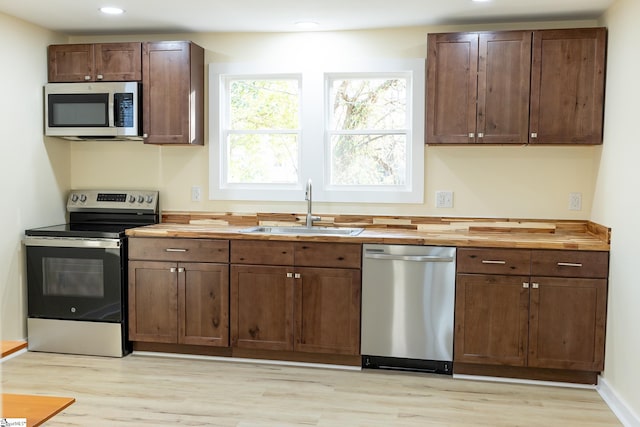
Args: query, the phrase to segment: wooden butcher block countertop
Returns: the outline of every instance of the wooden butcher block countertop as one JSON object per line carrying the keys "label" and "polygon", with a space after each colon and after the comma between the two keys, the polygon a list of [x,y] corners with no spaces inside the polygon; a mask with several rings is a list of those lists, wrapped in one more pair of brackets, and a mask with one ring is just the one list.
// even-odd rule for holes
{"label": "wooden butcher block countertop", "polygon": [[328,242],[432,245],[466,247],[490,247],[544,249],[564,249],[594,251],[609,251],[611,229],[589,221],[492,219],[413,217],[367,217],[357,216],[321,217],[315,226],[364,227],[364,231],[356,236],[333,236],[300,234],[278,235],[258,233],[248,233],[240,231],[253,226],[285,226],[300,225],[304,218],[296,215],[274,214],[240,215],[234,214],[164,213],[162,223],[126,230],[129,237],[221,238],[226,239],[276,240]]}

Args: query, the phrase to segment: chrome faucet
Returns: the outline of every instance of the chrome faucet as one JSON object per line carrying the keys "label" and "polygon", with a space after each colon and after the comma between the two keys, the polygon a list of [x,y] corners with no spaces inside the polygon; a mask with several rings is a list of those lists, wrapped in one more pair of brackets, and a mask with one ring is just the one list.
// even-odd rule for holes
{"label": "chrome faucet", "polygon": [[306,226],[308,228],[313,227],[313,222],[321,219],[320,217],[312,215],[312,181],[313,180],[309,179],[306,186],[305,199],[307,202]]}

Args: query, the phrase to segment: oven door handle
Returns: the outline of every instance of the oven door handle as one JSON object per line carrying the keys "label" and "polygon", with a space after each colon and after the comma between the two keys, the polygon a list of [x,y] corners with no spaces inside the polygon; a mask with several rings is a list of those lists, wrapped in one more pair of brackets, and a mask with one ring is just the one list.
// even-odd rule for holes
{"label": "oven door handle", "polygon": [[121,241],[118,239],[89,239],[67,238],[46,238],[28,237],[23,240],[25,246],[56,247],[87,248],[104,248],[108,249],[113,248],[121,248]]}

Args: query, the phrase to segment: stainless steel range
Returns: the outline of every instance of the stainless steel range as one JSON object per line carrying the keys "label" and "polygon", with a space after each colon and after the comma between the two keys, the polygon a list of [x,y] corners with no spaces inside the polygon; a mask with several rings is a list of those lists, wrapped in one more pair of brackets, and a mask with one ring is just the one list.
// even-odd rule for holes
{"label": "stainless steel range", "polygon": [[28,301],[28,350],[35,351],[122,357],[131,351],[127,336],[127,247],[126,229],[159,222],[158,191],[118,191],[74,190],[69,193],[67,204],[69,223],[26,230],[25,235]]}

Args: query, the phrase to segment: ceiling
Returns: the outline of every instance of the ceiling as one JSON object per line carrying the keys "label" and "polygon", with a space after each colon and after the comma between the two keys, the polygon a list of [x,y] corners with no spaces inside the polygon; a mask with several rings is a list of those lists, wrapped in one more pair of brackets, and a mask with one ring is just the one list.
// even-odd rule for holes
{"label": "ceiling", "polygon": [[[262,32],[301,31],[294,24],[301,21],[313,21],[319,24],[315,31],[370,29],[415,26],[548,20],[587,19],[597,18],[615,0],[492,0],[485,2],[473,2],[469,0],[233,0],[182,0],[176,1],[138,0],[0,0],[0,11],[33,23],[45,28],[71,35],[215,32]],[[103,6],[119,6],[127,11],[122,15],[112,16],[100,14],[97,9]]]}

